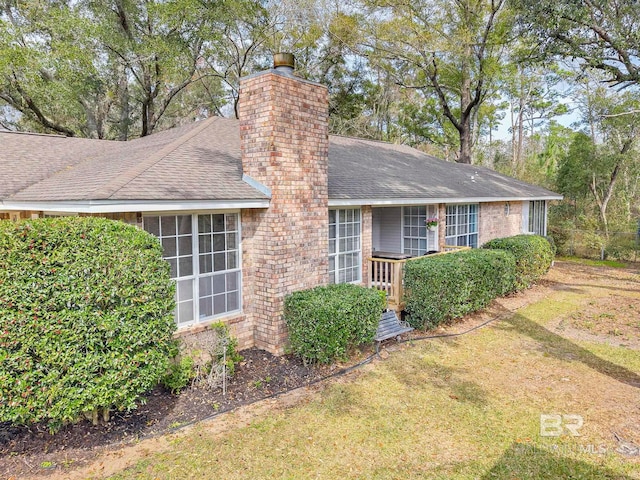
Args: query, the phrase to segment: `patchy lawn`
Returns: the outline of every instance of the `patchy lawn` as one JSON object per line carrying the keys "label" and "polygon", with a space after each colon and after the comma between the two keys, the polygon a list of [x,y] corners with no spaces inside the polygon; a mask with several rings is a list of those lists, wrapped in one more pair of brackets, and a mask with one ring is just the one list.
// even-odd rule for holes
{"label": "patchy lawn", "polygon": [[[543,284],[521,294],[495,301],[489,310],[468,317],[442,331],[462,332],[493,318],[494,322],[469,334],[450,338],[388,344],[389,356],[312,390],[302,389],[276,400],[262,402],[169,435],[152,439],[102,456],[88,468],[53,472],[51,478],[100,478],[111,474],[116,479],[247,478],[317,478],[550,479],[565,478],[640,479],[640,343],[636,331],[640,298],[640,278],[637,269],[616,269],[558,262]],[[541,429],[541,415],[548,415],[545,426]],[[559,436],[542,436],[546,433],[563,433]]]}

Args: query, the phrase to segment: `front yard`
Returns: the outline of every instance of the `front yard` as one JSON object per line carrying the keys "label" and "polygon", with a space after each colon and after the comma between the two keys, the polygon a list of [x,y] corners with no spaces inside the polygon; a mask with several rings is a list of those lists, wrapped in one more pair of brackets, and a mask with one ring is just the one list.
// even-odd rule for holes
{"label": "front yard", "polygon": [[169,436],[142,441],[137,445],[102,455],[94,464],[82,470],[59,472],[60,478],[98,478],[133,479],[230,478],[237,479],[284,478],[419,478],[542,479],[575,478],[640,479],[640,350],[640,278],[637,269],[617,269],[558,262],[543,284],[515,296],[498,300],[488,310],[447,328],[447,332],[461,332],[492,318],[497,319],[485,327],[457,337],[388,344],[389,356],[311,390],[304,390],[235,411]]}

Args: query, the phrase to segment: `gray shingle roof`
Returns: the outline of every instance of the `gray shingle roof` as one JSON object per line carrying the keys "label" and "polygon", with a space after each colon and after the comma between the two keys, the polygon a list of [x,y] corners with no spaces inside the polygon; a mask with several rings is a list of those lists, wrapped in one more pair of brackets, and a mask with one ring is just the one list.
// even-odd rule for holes
{"label": "gray shingle roof", "polygon": [[560,198],[560,196],[546,189],[503,175],[484,167],[460,164],[444,161],[407,146],[346,137],[332,136],[330,140],[329,198],[346,200],[367,199],[390,203],[396,199],[422,199],[436,201],[456,200],[461,201],[474,199],[484,201],[496,199]]}
{"label": "gray shingle roof", "polygon": [[[4,132],[0,131],[0,200],[19,202],[47,202],[91,200],[147,201],[182,200],[265,200],[265,195],[242,180],[238,121],[215,117],[127,142],[120,142]],[[558,197],[553,192],[504,176],[485,168],[445,162],[406,146],[343,137],[331,136],[329,152],[329,199],[356,203],[360,200],[387,202],[404,199],[490,199]]]}
{"label": "gray shingle roof", "polygon": [[236,121],[214,117],[206,120],[127,142],[104,141],[59,137],[0,133],[0,165],[12,167],[12,176],[20,179],[0,181],[0,198],[18,201],[130,200],[258,200],[267,198],[242,180],[238,126]]}

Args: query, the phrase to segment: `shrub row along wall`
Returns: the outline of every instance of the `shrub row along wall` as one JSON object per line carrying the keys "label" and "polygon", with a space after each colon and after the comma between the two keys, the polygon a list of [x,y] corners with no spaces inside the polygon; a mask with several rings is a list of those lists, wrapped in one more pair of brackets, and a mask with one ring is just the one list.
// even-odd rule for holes
{"label": "shrub row along wall", "polygon": [[382,310],[385,305],[384,300],[377,291],[350,284],[341,284],[318,287],[293,293],[286,297],[284,314],[289,333],[289,341],[292,352],[299,356],[307,363],[329,363],[337,359],[344,359],[349,347],[372,342],[376,332]]}
{"label": "shrub row along wall", "polygon": [[169,277],[169,265],[162,260],[162,251],[157,239],[139,229],[120,222],[97,218],[66,217],[16,222],[0,222],[0,420],[18,424],[46,421],[52,430],[85,414],[95,417],[99,412],[106,418],[110,409],[129,409],[135,407],[142,394],[154,386],[167,369],[169,353],[174,345],[174,286]]}
{"label": "shrub row along wall", "polygon": [[406,262],[404,270],[405,300],[409,323],[416,328],[432,328],[448,320],[459,317],[487,306],[494,298],[529,286],[548,271],[553,257],[552,247],[545,238],[533,235],[519,235],[489,242],[481,249],[464,251],[445,255],[431,256]]}
{"label": "shrub row along wall", "polygon": [[432,328],[447,320],[459,317],[486,306],[495,298],[513,290],[515,278],[515,258],[508,252],[484,250],[470,250],[425,258],[406,262],[404,272],[406,310],[409,315],[408,321],[414,328]]}
{"label": "shrub row along wall", "polygon": [[491,240],[482,246],[486,249],[498,249],[507,251],[514,255],[516,263],[516,278],[515,289],[519,290],[527,288],[548,272],[555,254],[554,248],[546,238],[536,235],[518,235],[516,236]]}

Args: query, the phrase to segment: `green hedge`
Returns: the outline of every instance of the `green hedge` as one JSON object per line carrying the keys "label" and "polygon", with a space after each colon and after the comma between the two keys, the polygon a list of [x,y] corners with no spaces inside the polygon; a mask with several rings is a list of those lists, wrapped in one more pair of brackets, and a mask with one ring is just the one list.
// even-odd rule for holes
{"label": "green hedge", "polygon": [[290,347],[293,353],[301,357],[305,363],[330,363],[335,360],[345,358],[349,347],[373,341],[382,310],[386,304],[377,291],[350,284],[340,284],[318,287],[313,289],[296,292],[286,297],[284,315],[289,333]]}
{"label": "green hedge", "polygon": [[487,249],[497,249],[507,251],[514,255],[516,263],[516,289],[521,290],[527,288],[547,273],[550,267],[554,257],[554,248],[546,238],[536,235],[517,235],[517,236],[495,239],[484,244],[482,248]]}
{"label": "green hedge", "polygon": [[96,218],[65,217],[18,222],[0,221],[0,422],[26,424],[45,421],[53,431],[64,423],[73,422],[85,415],[97,422],[98,414],[106,420],[110,410],[135,408],[142,394],[156,385],[169,366],[169,354],[174,344],[174,286],[169,277],[169,265],[162,260],[162,251],[158,240],[138,228],[119,222]]}
{"label": "green hedge", "polygon": [[416,328],[432,328],[448,320],[459,317],[487,306],[495,298],[515,290],[515,258],[507,252],[474,249],[445,255],[427,256],[420,259],[406,262],[404,270],[405,300],[409,323]]}

